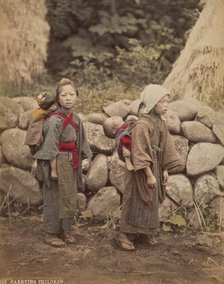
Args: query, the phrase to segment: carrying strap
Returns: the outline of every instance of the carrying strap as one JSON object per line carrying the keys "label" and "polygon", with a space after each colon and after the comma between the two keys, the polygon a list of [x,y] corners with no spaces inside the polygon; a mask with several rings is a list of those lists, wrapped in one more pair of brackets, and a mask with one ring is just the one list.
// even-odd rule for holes
{"label": "carrying strap", "polygon": [[[68,151],[72,153],[73,159],[73,165],[74,169],[77,169],[79,166],[78,161],[78,157],[77,146],[75,142],[62,142],[60,143],[59,144],[59,151],[64,152]],[[73,120],[73,113],[69,114],[69,116],[59,112],[51,112],[53,113],[49,113],[47,117],[54,116],[58,116],[63,118],[64,120],[62,127],[62,133],[65,128],[70,124],[73,128],[77,130],[77,128]],[[78,135],[77,136],[78,138]]]}
{"label": "carrying strap", "polygon": [[72,121],[73,117],[73,113],[72,113],[68,116],[62,113],[58,112],[51,112],[53,113],[49,113],[47,116],[47,117],[54,116],[59,116],[63,118],[64,120],[62,127],[62,131],[66,128],[69,123],[75,130],[76,128],[76,126],[73,120]]}
{"label": "carrying strap", "polygon": [[[156,131],[156,133],[159,137],[159,134],[157,130],[158,130],[156,125],[154,121],[151,119],[150,118],[150,122],[153,124],[153,128],[150,132],[150,137],[154,137],[153,136],[155,133]],[[142,123],[148,127],[149,129],[149,122],[148,118],[142,117],[140,117],[137,121],[136,125],[138,123]]]}

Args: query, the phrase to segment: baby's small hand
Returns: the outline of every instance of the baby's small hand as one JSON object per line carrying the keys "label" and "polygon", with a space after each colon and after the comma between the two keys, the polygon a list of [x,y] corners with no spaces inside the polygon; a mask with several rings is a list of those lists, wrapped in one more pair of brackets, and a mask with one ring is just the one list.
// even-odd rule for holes
{"label": "baby's small hand", "polygon": [[130,152],[126,147],[122,147],[123,155],[125,157],[130,157]]}

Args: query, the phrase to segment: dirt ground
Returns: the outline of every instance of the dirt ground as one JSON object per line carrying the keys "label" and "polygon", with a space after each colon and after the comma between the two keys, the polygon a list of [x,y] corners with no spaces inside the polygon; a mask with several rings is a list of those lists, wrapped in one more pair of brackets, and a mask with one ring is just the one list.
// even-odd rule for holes
{"label": "dirt ground", "polygon": [[[122,251],[114,240],[114,230],[102,224],[84,223],[74,226],[74,235],[78,243],[60,249],[50,247],[43,243],[43,235],[40,215],[23,218],[16,218],[10,222],[5,218],[0,218],[0,279],[12,279],[17,281],[8,280],[7,282],[0,281],[0,283],[32,284],[31,280],[44,279],[46,280],[39,283],[49,284],[53,283],[53,279],[61,279],[58,283],[91,284],[116,284],[120,283],[141,284],[178,284],[182,283],[211,284],[217,284],[224,283],[224,244],[222,239],[219,234],[205,233],[201,233],[193,234],[189,232],[181,233],[168,233],[162,232],[158,238],[159,244],[153,247],[146,244],[143,239],[139,239],[136,244],[136,251],[132,252]],[[19,282],[18,279],[30,280],[30,282]]]}

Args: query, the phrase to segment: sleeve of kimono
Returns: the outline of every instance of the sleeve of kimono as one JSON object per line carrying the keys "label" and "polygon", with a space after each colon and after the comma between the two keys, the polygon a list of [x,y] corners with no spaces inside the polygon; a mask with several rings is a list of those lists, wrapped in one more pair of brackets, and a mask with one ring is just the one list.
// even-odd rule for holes
{"label": "sleeve of kimono", "polygon": [[81,151],[84,155],[86,157],[92,156],[92,152],[90,148],[89,143],[87,139],[87,136],[82,122],[80,120],[80,125],[82,136]]}
{"label": "sleeve of kimono", "polygon": [[52,116],[45,122],[44,129],[44,140],[40,148],[34,157],[37,159],[46,160],[51,160],[57,156],[59,152],[58,148],[59,140],[60,135],[62,131],[62,125],[60,117]]}
{"label": "sleeve of kimono", "polygon": [[41,144],[42,140],[43,125],[43,121],[42,119],[38,120],[35,120],[31,117],[30,116],[28,128],[26,133],[25,144],[26,145],[33,146],[38,146]]}
{"label": "sleeve of kimono", "polygon": [[151,144],[149,132],[148,128],[146,128],[144,124],[139,123],[133,128],[132,133],[132,145],[131,152],[132,160],[135,171],[149,167],[152,162],[152,159],[150,154]]}
{"label": "sleeve of kimono", "polygon": [[163,170],[166,170],[171,171],[174,169],[182,168],[182,166],[183,166],[180,158],[175,148],[172,137],[167,128],[165,124],[165,135],[166,135],[165,139],[165,143],[163,151]]}

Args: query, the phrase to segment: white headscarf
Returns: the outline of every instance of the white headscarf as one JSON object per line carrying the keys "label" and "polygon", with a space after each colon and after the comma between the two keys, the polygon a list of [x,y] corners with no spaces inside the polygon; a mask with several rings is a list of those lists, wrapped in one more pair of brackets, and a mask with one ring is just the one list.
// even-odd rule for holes
{"label": "white headscarf", "polygon": [[156,84],[149,84],[149,85],[145,87],[141,94],[141,103],[143,103],[145,107],[144,107],[142,112],[145,113],[149,113],[162,98],[167,95],[170,95],[169,91],[167,89],[160,85]]}

